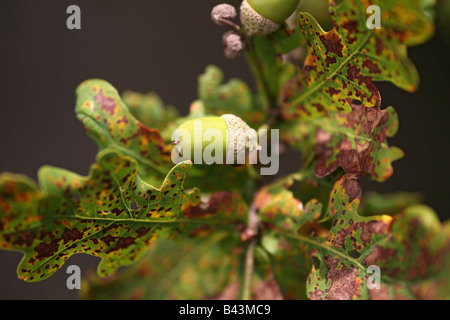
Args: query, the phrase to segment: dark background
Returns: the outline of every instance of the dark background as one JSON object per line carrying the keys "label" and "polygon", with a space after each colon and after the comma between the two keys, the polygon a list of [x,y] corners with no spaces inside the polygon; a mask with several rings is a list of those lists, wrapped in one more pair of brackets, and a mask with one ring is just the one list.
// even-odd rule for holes
{"label": "dark background", "polygon": [[[2,0],[0,14],[0,170],[26,174],[35,180],[38,168],[46,164],[62,167],[86,176],[98,149],[74,115],[75,89],[83,80],[94,77],[108,80],[121,92],[127,89],[144,92],[156,90],[166,103],[175,106],[185,115],[190,104],[197,96],[197,76],[202,73],[208,64],[216,64],[223,69],[227,78],[238,76],[253,86],[251,75],[243,58],[230,61],[224,58],[221,46],[221,34],[226,31],[210,22],[210,9],[222,1],[202,0],[175,0],[170,1],[142,0],[87,0],[83,1],[45,0]],[[382,184],[363,181],[364,191],[375,190],[380,192],[407,191],[422,191],[426,203],[437,211],[442,219],[448,218],[448,184],[449,93],[450,50],[443,40],[447,35],[440,34],[440,30],[428,44],[409,49],[409,55],[419,70],[422,84],[415,94],[405,93],[386,83],[377,84],[383,99],[383,106],[393,105],[399,114],[400,130],[388,143],[404,149],[406,157],[394,164],[395,173],[391,179]],[[0,299],[69,299],[77,297],[77,293],[66,288],[66,268],[62,268],[51,278],[39,283],[26,283],[17,279],[16,270],[22,253],[0,251]],[[82,30],[68,30],[66,26],[66,9],[72,3],[81,7]],[[74,255],[65,265],[78,264],[82,271],[95,270],[99,259],[82,255]],[[227,1],[238,6],[239,1]]]}

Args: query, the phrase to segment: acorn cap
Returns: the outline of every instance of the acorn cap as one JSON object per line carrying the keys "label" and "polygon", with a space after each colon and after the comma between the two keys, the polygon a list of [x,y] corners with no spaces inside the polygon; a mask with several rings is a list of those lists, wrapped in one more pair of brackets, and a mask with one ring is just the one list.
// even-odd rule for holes
{"label": "acorn cap", "polygon": [[249,154],[256,150],[259,150],[256,131],[247,125],[248,124],[239,117],[232,114],[225,114],[220,117],[225,121],[228,128],[229,136],[229,142],[227,152],[227,158],[233,154],[233,160],[240,159],[240,158],[245,159],[247,149]]}
{"label": "acorn cap", "polygon": [[263,16],[253,9],[246,0],[244,0],[241,5],[240,10],[240,19],[244,29],[247,34],[252,37],[255,36],[267,35],[272,33],[277,30],[281,25]]}

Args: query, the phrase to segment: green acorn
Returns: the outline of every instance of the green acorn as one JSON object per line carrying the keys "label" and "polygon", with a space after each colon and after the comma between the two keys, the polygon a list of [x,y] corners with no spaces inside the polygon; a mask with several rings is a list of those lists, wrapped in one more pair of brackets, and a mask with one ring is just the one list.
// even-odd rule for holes
{"label": "green acorn", "polygon": [[[252,154],[255,150],[259,150],[256,131],[248,126],[242,119],[237,116],[230,114],[226,114],[219,117],[215,116],[193,119],[185,122],[177,128],[172,136],[173,143],[184,160],[190,159],[195,163],[204,163],[209,164],[213,163],[242,164],[248,161],[247,155]],[[213,157],[209,156],[214,153]],[[212,152],[213,148],[216,151]]]}
{"label": "green acorn", "polygon": [[257,36],[270,34],[277,30],[294,11],[299,4],[299,0],[244,0],[241,5],[240,10],[240,19],[246,33],[250,36]]}

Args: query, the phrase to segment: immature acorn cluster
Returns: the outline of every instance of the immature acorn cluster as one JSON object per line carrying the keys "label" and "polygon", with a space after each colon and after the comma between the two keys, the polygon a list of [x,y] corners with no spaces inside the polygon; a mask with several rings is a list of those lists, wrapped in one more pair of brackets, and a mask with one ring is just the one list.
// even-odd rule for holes
{"label": "immature acorn cluster", "polygon": [[235,30],[225,33],[222,39],[226,57],[231,59],[237,57],[245,51],[247,44],[244,36],[252,37],[266,35],[270,34],[277,30],[295,10],[299,3],[299,0],[243,0],[240,7],[240,19],[244,33],[242,33],[240,27],[233,22],[237,14],[235,9],[232,5],[226,4],[221,4],[214,7],[211,13],[212,20],[217,24],[223,26],[228,26]]}

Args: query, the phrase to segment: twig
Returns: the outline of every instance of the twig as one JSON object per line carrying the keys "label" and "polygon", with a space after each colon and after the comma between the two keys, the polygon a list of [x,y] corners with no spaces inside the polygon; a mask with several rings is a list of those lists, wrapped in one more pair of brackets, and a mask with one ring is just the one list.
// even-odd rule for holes
{"label": "twig", "polygon": [[241,234],[241,240],[245,242],[255,237],[258,233],[258,229],[260,224],[260,220],[257,211],[255,204],[253,203],[249,209],[249,213],[247,227]]}
{"label": "twig", "polygon": [[266,101],[268,105],[268,112],[272,112],[272,110],[277,110],[278,108],[273,98],[268,85],[262,72],[262,67],[256,52],[254,43],[254,39],[247,37],[248,49],[246,55],[247,61],[253,74],[258,88],[263,94]]}
{"label": "twig", "polygon": [[258,239],[254,238],[249,242],[246,252],[245,261],[244,277],[243,281],[242,300],[250,300],[251,296],[251,282],[253,273],[254,263],[254,250],[257,240]]}
{"label": "twig", "polygon": [[254,263],[254,249],[256,244],[258,240],[256,236],[258,232],[260,221],[257,211],[256,205],[253,203],[249,210],[248,222],[247,229],[241,234],[241,238],[244,242],[250,240],[250,241],[247,247],[245,259],[245,264],[243,284],[242,294],[241,296],[243,300],[249,300],[251,297],[251,282],[253,273]]}
{"label": "twig", "polygon": [[227,19],[221,18],[217,18],[217,22],[218,21],[224,25],[225,25],[238,32],[241,32],[242,34],[240,26],[231,21]]}

